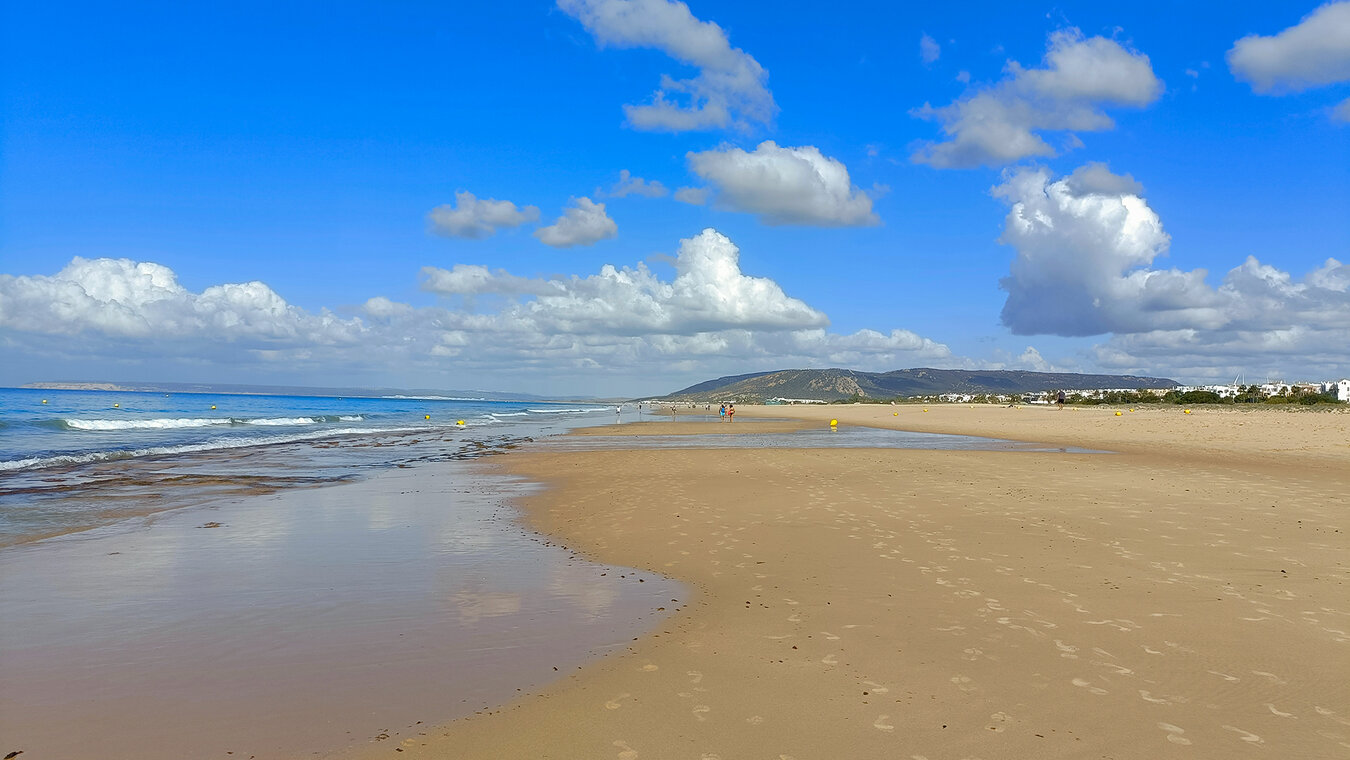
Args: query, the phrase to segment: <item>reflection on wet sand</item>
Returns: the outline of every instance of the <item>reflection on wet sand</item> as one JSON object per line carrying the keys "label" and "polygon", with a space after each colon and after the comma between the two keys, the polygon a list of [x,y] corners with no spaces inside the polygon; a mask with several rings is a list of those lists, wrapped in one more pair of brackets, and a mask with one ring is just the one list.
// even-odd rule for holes
{"label": "reflection on wet sand", "polygon": [[626,643],[667,613],[656,610],[683,595],[673,583],[646,573],[641,584],[618,577],[632,571],[592,564],[518,526],[507,501],[536,488],[518,479],[471,474],[463,464],[445,463],[389,472],[332,488],[293,488],[159,515],[148,529],[77,534],[0,551],[0,619],[7,621],[0,642],[0,738],[30,757],[183,759],[228,756],[291,757],[361,744],[420,720],[439,722],[507,701],[519,692],[574,668],[593,653]]}

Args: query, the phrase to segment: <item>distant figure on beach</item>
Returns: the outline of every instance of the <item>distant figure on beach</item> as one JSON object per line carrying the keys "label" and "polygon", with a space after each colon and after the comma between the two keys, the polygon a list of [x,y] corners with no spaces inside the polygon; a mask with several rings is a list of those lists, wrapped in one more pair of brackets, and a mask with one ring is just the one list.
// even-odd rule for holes
{"label": "distant figure on beach", "polygon": [[1062,411],[1066,402],[1066,393],[1061,389],[1058,393],[1057,400],[1056,402],[1060,411]]}
{"label": "distant figure on beach", "polygon": [[734,412],[735,414],[734,404],[729,404],[727,411],[727,422],[734,422]]}
{"label": "distant figure on beach", "polygon": [[727,408],[726,404],[722,404],[719,409],[719,422],[726,422]]}

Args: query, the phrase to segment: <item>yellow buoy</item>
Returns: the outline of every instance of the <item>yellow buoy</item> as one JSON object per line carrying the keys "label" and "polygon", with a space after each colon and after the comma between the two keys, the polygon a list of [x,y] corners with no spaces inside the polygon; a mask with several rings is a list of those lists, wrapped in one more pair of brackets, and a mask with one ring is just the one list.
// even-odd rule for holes
{"label": "yellow buoy", "polygon": [[926,412],[929,410],[926,408],[925,408],[921,411]]}
{"label": "yellow buoy", "polygon": [[898,412],[894,413],[893,412],[893,416],[898,416]]}
{"label": "yellow buoy", "polygon": [[217,407],[216,405],[212,405],[210,408],[213,410],[217,409]]}
{"label": "yellow buoy", "polygon": [[430,419],[430,415],[428,414],[426,415],[424,415],[424,419],[428,420]]}
{"label": "yellow buoy", "polygon": [[837,419],[831,419],[829,423],[831,427],[837,426],[838,422]]}
{"label": "yellow buoy", "polygon": [[459,426],[463,427],[465,425],[465,421],[463,420],[458,420],[456,424]]}
{"label": "yellow buoy", "polygon": [[120,408],[120,404],[118,403],[114,403],[113,406],[115,408]]}
{"label": "yellow buoy", "polygon": [[43,404],[48,404],[48,400],[44,399],[40,402]]}
{"label": "yellow buoy", "polygon": [[1116,411],[1115,414],[1115,416],[1122,416],[1122,412],[1118,411]]}
{"label": "yellow buoy", "polygon": [[1187,409],[1185,411],[1184,409],[1184,414],[1191,414],[1191,410]]}

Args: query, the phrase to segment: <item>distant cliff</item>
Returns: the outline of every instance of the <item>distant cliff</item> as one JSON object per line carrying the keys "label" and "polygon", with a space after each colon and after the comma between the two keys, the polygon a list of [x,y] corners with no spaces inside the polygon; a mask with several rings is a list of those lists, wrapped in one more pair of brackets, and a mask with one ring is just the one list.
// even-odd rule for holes
{"label": "distant cliff", "polygon": [[1179,383],[1170,379],[1140,376],[1034,372],[1011,370],[951,370],[916,368],[877,373],[840,369],[818,369],[786,370],[724,377],[694,385],[666,396],[668,400],[708,400],[712,401],[784,398],[832,401],[857,397],[883,399],[953,393],[964,394],[1017,394],[1064,389],[1108,389],[1175,388]]}

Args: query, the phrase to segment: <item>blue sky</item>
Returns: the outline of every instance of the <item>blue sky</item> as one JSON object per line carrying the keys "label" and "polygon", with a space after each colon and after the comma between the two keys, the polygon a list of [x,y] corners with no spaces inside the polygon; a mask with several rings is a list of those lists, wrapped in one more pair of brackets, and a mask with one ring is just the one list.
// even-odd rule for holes
{"label": "blue sky", "polygon": [[557,4],[309,3],[185,7],[180,4],[5,4],[0,59],[0,384],[47,380],[161,380],[463,388],[599,395],[660,393],[720,375],[809,365],[876,370],[928,366],[1148,373],[1183,379],[1328,379],[1350,372],[1350,3],[1135,4],[1067,6],[991,3],[951,11],[935,5],[565,0]]}

